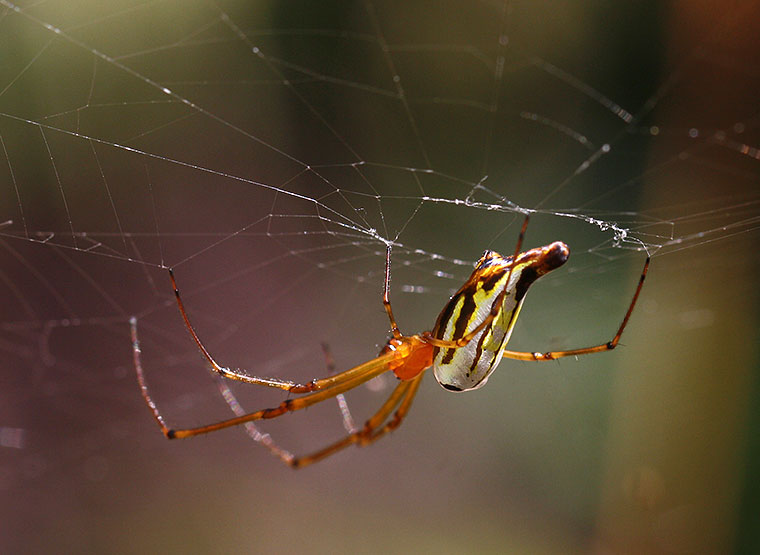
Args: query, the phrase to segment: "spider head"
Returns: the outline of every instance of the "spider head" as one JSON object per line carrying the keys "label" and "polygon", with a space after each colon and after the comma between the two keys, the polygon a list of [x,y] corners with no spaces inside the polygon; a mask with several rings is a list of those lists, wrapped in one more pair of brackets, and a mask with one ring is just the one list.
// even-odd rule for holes
{"label": "spider head", "polygon": [[393,371],[397,378],[404,380],[408,380],[413,378],[432,365],[433,346],[425,340],[423,336],[417,334],[409,336],[402,336],[398,338],[390,338],[381,351],[379,356],[383,356],[393,352],[394,358],[388,362],[388,368]]}

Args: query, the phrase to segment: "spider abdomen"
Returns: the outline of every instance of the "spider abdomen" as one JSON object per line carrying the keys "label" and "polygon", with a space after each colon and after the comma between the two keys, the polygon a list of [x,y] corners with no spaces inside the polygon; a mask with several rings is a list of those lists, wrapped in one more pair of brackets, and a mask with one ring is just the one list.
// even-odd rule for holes
{"label": "spider abdomen", "polygon": [[482,387],[499,363],[508,342],[528,288],[538,277],[564,264],[570,253],[565,243],[556,242],[546,246],[531,250],[519,255],[510,273],[513,257],[504,257],[492,251],[486,251],[476,265],[472,274],[465,284],[454,294],[439,316],[432,336],[444,341],[455,341],[460,340],[487,318],[491,312],[496,312],[493,320],[461,347],[439,347],[434,350],[433,367],[434,375],[441,386],[451,391],[466,391]]}

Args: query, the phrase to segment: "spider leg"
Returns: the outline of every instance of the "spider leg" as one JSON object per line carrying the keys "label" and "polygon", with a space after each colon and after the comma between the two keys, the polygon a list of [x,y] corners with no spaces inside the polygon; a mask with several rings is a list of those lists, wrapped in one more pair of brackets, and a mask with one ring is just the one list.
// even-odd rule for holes
{"label": "spider leg", "polygon": [[[287,464],[294,459],[294,455],[285,449],[278,446],[272,438],[270,434],[260,431],[253,422],[247,422],[243,424],[247,433],[251,439],[267,448],[270,452]],[[215,375],[218,388],[224,399],[233,412],[238,416],[244,416],[246,413],[229,387],[228,382],[220,376]]]}
{"label": "spider leg", "polygon": [[634,309],[648,271],[650,260],[651,257],[647,256],[638,284],[630,304],[622,322],[613,339],[606,343],[578,349],[559,351],[551,351],[543,353],[535,352],[525,352],[505,350],[502,357],[518,360],[539,361],[554,360],[558,358],[583,355],[612,350],[616,347]]}
{"label": "spider leg", "polygon": [[293,399],[287,399],[275,407],[249,413],[207,425],[192,428],[174,429],[168,427],[149,393],[144,377],[141,361],[136,318],[132,317],[130,321],[134,360],[138,382],[143,397],[157,423],[166,437],[170,439],[190,437],[238,425],[257,420],[274,418],[286,413],[300,410],[349,390],[389,370],[389,366],[401,356],[399,351],[389,352],[357,366],[342,374],[350,373],[351,378],[318,391]]}
{"label": "spider leg", "polygon": [[[350,410],[343,394],[337,394],[336,399],[342,418],[344,428],[348,433],[352,433],[356,431],[355,422],[351,414]],[[335,366],[335,362],[332,356],[329,346],[325,341],[321,345],[325,359],[328,375],[328,376],[336,375]]]}
{"label": "spider leg", "polygon": [[[423,372],[413,379],[408,381],[402,381],[394,390],[391,395],[381,407],[371,418],[367,420],[362,429],[354,432],[318,451],[306,456],[294,458],[289,464],[295,468],[301,468],[321,460],[341,450],[350,445],[356,444],[363,447],[372,443],[390,431],[397,428],[401,423],[408,412],[422,379]],[[397,409],[392,419],[387,422],[382,428],[378,429],[388,418],[394,409]]]}
{"label": "spider leg", "polygon": [[408,413],[421,382],[424,373],[411,380],[411,385],[405,397],[394,414],[393,418],[389,421],[379,430],[378,430],[367,439],[361,443],[361,446],[369,445],[387,433],[399,427]]}
{"label": "spider leg", "polygon": [[387,244],[386,257],[385,276],[384,283],[383,304],[390,321],[392,333],[395,339],[399,339],[403,336],[399,329],[393,314],[389,297],[390,281],[391,250],[392,250],[391,244]]}
{"label": "spider leg", "polygon": [[309,455],[295,458],[292,465],[296,467],[302,467],[311,464],[329,456],[346,447],[355,443],[359,443],[362,437],[381,423],[387,418],[396,407],[410,386],[411,381],[403,381],[394,389],[389,398],[385,401],[381,407],[364,425],[362,429],[353,432],[341,439]]}
{"label": "spider leg", "polygon": [[327,389],[344,383],[353,379],[362,372],[361,366],[334,375],[319,379],[315,379],[305,384],[300,384],[292,381],[275,378],[254,376],[240,370],[235,370],[219,365],[204,346],[191,323],[183,304],[173,272],[170,268],[169,273],[178,307],[187,328],[205,359],[209,362],[213,370],[222,377],[251,384],[281,389],[295,394],[306,393]]}
{"label": "spider leg", "polygon": [[[277,445],[270,434],[259,430],[254,422],[247,422],[243,424],[247,434],[251,439],[267,448],[273,454],[290,466],[294,458],[292,453]],[[215,373],[217,386],[225,401],[236,416],[243,416],[247,413],[243,408],[230,388],[227,381]],[[354,422],[343,394],[338,394],[336,397],[343,420],[344,427],[349,434],[356,431]],[[329,347],[326,343],[322,343],[328,374],[331,375],[335,373],[335,365]]]}

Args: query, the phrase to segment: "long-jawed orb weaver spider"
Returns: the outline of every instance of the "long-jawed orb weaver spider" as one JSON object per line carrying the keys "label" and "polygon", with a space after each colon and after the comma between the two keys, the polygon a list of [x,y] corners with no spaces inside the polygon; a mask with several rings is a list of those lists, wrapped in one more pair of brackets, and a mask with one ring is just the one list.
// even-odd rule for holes
{"label": "long-jawed orb weaver spider", "polygon": [[[168,428],[149,393],[142,370],[135,317],[131,319],[133,353],[138,382],[144,399],[165,436],[170,439],[190,437],[244,424],[253,438],[262,443],[290,467],[298,468],[316,462],[352,444],[368,445],[399,426],[408,412],[426,370],[432,366],[436,381],[447,390],[459,392],[482,387],[503,358],[527,361],[545,361],[612,350],[616,347],[632,313],[646,277],[650,260],[647,255],[638,284],[623,320],[612,340],[591,347],[542,353],[505,350],[529,286],[537,279],[562,265],[568,260],[569,249],[563,242],[557,242],[520,253],[529,218],[526,214],[513,256],[505,258],[493,251],[486,251],[476,264],[473,273],[461,288],[452,296],[439,315],[432,331],[411,335],[402,334],[393,315],[389,298],[391,246],[387,247],[383,300],[384,307],[390,321],[392,335],[377,357],[343,372],[302,384],[275,378],[263,378],[219,365],[206,349],[191,324],[181,298],[172,270],[169,271],[179,311],[190,334],[213,370],[221,377],[262,386],[277,388],[304,396],[286,399],[276,407],[245,413],[226,387],[222,385],[222,392],[237,417],[193,428]],[[361,428],[322,449],[304,457],[296,457],[275,445],[269,436],[256,431],[252,421],[274,418],[337,396],[391,370],[400,381],[384,404]]]}

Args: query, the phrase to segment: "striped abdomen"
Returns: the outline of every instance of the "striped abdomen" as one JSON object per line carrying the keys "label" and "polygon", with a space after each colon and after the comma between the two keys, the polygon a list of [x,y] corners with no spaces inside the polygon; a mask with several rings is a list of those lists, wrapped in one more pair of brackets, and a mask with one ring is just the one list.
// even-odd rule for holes
{"label": "striped abdomen", "polygon": [[544,247],[528,251],[519,255],[507,284],[512,257],[504,257],[492,251],[486,251],[477,264],[473,273],[467,281],[452,297],[439,316],[432,334],[435,338],[447,341],[455,341],[463,337],[487,318],[502,291],[506,288],[506,292],[496,315],[490,323],[464,346],[456,348],[435,348],[433,367],[435,378],[444,388],[454,391],[464,391],[478,388],[485,384],[489,376],[497,366],[511,334],[528,288],[538,277],[563,264],[567,259],[569,251],[565,243],[557,242]]}

